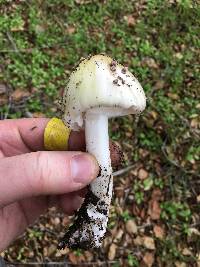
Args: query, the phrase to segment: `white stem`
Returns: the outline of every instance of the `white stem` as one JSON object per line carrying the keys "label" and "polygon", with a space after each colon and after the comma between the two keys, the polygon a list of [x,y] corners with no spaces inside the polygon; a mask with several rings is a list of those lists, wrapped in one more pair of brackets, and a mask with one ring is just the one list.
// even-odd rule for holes
{"label": "white stem", "polygon": [[59,245],[59,248],[63,248],[66,246],[73,248],[81,248],[86,249],[99,247],[105,235],[107,227],[109,209],[112,196],[113,182],[112,170],[111,163],[109,146],[108,123],[108,117],[99,113],[98,111],[91,110],[86,113],[85,118],[86,150],[97,158],[100,168],[100,175],[90,184],[89,189],[84,202],[77,214],[75,221],[63,238]]}
{"label": "white stem", "polygon": [[87,152],[91,153],[97,160],[102,174],[98,177],[90,184],[92,192],[97,196],[104,199],[104,200],[109,202],[112,195],[112,170],[111,163],[109,146],[108,123],[108,117],[105,115],[96,113],[92,113],[92,110],[86,113],[85,124],[86,146]]}

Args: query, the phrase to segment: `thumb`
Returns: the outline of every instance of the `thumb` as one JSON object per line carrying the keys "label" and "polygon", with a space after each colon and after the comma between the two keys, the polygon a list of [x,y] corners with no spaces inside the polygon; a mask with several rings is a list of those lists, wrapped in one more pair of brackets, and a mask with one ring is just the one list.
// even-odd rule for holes
{"label": "thumb", "polygon": [[36,152],[5,158],[0,160],[0,207],[4,206],[19,199],[40,195],[53,194],[61,194],[79,190],[91,182],[98,174],[99,168],[97,162],[94,157],[89,154],[81,152],[69,152],[43,151],[41,152]]}

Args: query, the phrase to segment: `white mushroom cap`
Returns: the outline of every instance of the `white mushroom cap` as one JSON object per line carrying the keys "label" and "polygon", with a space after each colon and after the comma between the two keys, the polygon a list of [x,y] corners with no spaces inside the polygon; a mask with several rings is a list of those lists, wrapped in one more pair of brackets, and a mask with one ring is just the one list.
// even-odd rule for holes
{"label": "white mushroom cap", "polygon": [[137,79],[125,68],[110,57],[103,55],[95,55],[81,61],[76,69],[71,74],[65,91],[63,96],[64,120],[71,128],[76,130],[83,127],[84,116],[85,112],[92,108],[94,111],[99,112],[99,110],[110,117],[141,113],[145,109],[146,103],[146,98],[143,90]]}

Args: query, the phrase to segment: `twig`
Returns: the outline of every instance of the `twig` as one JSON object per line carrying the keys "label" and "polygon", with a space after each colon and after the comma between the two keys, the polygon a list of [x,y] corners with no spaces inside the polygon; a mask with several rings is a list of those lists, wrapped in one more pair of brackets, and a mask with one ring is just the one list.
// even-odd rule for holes
{"label": "twig", "polygon": [[152,223],[146,223],[148,224],[144,224],[140,226],[137,226],[138,229],[143,229],[149,227],[153,226],[152,225]]}
{"label": "twig", "polygon": [[114,172],[113,175],[114,177],[119,176],[125,174],[134,168],[135,168],[136,164],[131,164],[133,165],[130,165],[124,168]]}
{"label": "twig", "polygon": [[13,47],[15,52],[19,53],[20,52],[17,47],[17,46],[14,41],[10,33],[8,32],[6,32],[6,34],[9,40]]}

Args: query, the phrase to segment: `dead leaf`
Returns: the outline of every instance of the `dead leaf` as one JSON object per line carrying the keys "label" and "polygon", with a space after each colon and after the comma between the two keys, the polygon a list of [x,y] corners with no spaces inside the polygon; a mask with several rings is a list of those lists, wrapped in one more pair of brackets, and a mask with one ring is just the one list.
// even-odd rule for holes
{"label": "dead leaf", "polygon": [[70,251],[69,248],[65,247],[64,249],[60,250],[61,255],[67,255],[69,252]]}
{"label": "dead leaf", "polygon": [[146,209],[144,208],[142,209],[141,209],[140,213],[140,217],[143,219],[145,219],[146,215]]}
{"label": "dead leaf", "polygon": [[133,204],[132,210],[133,214],[133,215],[138,216],[142,215],[141,214],[141,210],[138,206],[138,205]]}
{"label": "dead leaf", "polygon": [[48,247],[44,247],[43,250],[43,256],[46,257],[48,256]]}
{"label": "dead leaf", "polygon": [[196,130],[199,126],[200,128],[200,122],[198,118],[193,118],[190,123],[190,125],[192,128],[196,128]]}
{"label": "dead leaf", "polygon": [[58,217],[52,217],[50,220],[52,224],[56,226],[59,225],[60,225],[60,218]]}
{"label": "dead leaf", "polygon": [[136,246],[142,246],[143,244],[143,238],[139,236],[137,236],[133,241]]}
{"label": "dead leaf", "polygon": [[117,245],[115,244],[113,242],[109,248],[108,255],[108,259],[110,260],[114,260],[114,259],[116,255],[116,253]]}
{"label": "dead leaf", "polygon": [[69,223],[70,221],[68,216],[65,216],[62,220],[62,225],[65,226],[69,225]]}
{"label": "dead leaf", "polygon": [[187,267],[186,263],[184,262],[177,261],[174,263],[176,267]]}
{"label": "dead leaf", "polygon": [[57,250],[55,254],[55,258],[56,257],[58,258],[62,256],[61,251],[62,250]]}
{"label": "dead leaf", "polygon": [[48,257],[49,257],[53,255],[57,249],[56,245],[52,244],[48,247],[47,252]]}
{"label": "dead leaf", "polygon": [[114,243],[115,241],[116,243],[121,241],[122,237],[124,233],[124,231],[120,228],[117,232],[114,239]]}
{"label": "dead leaf", "polygon": [[158,113],[156,111],[152,110],[151,112],[150,110],[150,113],[153,119],[156,120],[158,119]]}
{"label": "dead leaf", "polygon": [[134,15],[126,15],[128,16],[124,16],[124,20],[126,21],[128,26],[130,27],[135,25],[136,23],[136,19],[132,16]]}
{"label": "dead leaf", "polygon": [[68,257],[69,255],[69,259],[73,264],[77,264],[82,262],[86,260],[85,259],[84,255],[80,255],[78,256],[74,254],[76,253],[72,252],[69,252]]}
{"label": "dead leaf", "polygon": [[183,58],[183,54],[179,53],[181,52],[176,52],[178,53],[175,53],[175,57],[178,59],[182,59]]}
{"label": "dead leaf", "polygon": [[[149,155],[149,151],[141,148],[140,147],[139,152],[140,156],[143,158],[147,157]],[[137,172],[136,175],[134,176],[137,176]]]}
{"label": "dead leaf", "polygon": [[153,238],[146,236],[144,237],[143,238],[143,246],[148,249],[153,250],[155,250],[155,243]]}
{"label": "dead leaf", "polygon": [[159,89],[163,89],[165,84],[164,80],[158,80],[155,85],[154,88],[154,89],[159,90]]}
{"label": "dead leaf", "polygon": [[193,256],[192,252],[190,252],[192,251],[187,248],[185,248],[182,250],[182,254],[185,256]]}
{"label": "dead leaf", "polygon": [[197,198],[196,198],[198,203],[200,203],[200,195],[198,195]]}
{"label": "dead leaf", "polygon": [[22,99],[26,97],[29,97],[30,95],[30,93],[26,91],[24,91],[20,89],[16,89],[11,95],[11,99],[12,97],[13,101],[17,101],[16,102],[21,100]]}
{"label": "dead leaf", "polygon": [[150,216],[152,220],[156,220],[160,219],[161,210],[159,202],[156,200],[150,200],[149,202],[148,209],[148,213]]}
{"label": "dead leaf", "polygon": [[142,61],[142,65],[147,65],[149,68],[158,69],[159,66],[158,65],[154,59],[152,58],[146,58]]}
{"label": "dead leaf", "polygon": [[71,262],[71,263],[76,264],[78,263],[77,258],[77,256],[72,252],[71,251],[68,255],[69,259]]}
{"label": "dead leaf", "polygon": [[162,171],[162,167],[160,163],[157,162],[153,165],[155,166],[155,170],[158,176],[161,176]]}
{"label": "dead leaf", "polygon": [[14,32],[24,31],[24,26],[25,22],[23,20],[22,23],[19,25],[18,25],[11,27],[11,31]]}
{"label": "dead leaf", "polygon": [[189,228],[190,234],[193,234],[197,236],[200,236],[200,231],[198,229],[194,228],[190,227],[192,228]]}
{"label": "dead leaf", "polygon": [[200,253],[196,256],[197,260],[197,267],[200,267]]}
{"label": "dead leaf", "polygon": [[173,93],[168,93],[167,96],[173,100],[178,100],[179,98],[179,96],[177,94]]}
{"label": "dead leaf", "polygon": [[125,228],[126,226],[126,231],[130,234],[136,234],[138,230],[137,227],[137,226],[134,220],[128,220],[126,223]]}
{"label": "dead leaf", "polygon": [[115,193],[116,197],[121,198],[124,196],[124,191],[123,187],[116,187],[115,189]]}
{"label": "dead leaf", "polygon": [[41,33],[45,32],[45,27],[43,25],[39,25],[39,24],[35,26],[35,31],[37,34],[41,34]]}
{"label": "dead leaf", "polygon": [[71,34],[73,34],[76,30],[76,28],[72,26],[69,26],[68,28],[67,26],[66,33]]}
{"label": "dead leaf", "polygon": [[151,198],[154,200],[157,200],[158,201],[162,199],[162,193],[160,189],[157,188],[153,190]]}
{"label": "dead leaf", "polygon": [[115,208],[115,212],[119,215],[122,215],[123,214],[123,210],[122,207],[118,206]]}
{"label": "dead leaf", "polygon": [[146,252],[143,258],[143,261],[146,267],[151,267],[153,265],[154,261],[154,254],[149,252]]}
{"label": "dead leaf", "polygon": [[76,3],[80,5],[85,4],[91,3],[93,1],[89,0],[75,0]]}
{"label": "dead leaf", "polygon": [[188,242],[197,242],[197,239],[198,241],[200,237],[200,233],[198,229],[192,227],[190,228],[189,229],[189,236],[187,238]]}
{"label": "dead leaf", "polygon": [[130,172],[133,176],[137,177],[138,173],[138,168],[133,168]]}
{"label": "dead leaf", "polygon": [[155,225],[153,229],[154,233],[156,237],[156,238],[163,239],[165,234],[164,230],[161,226]]}
{"label": "dead leaf", "polygon": [[36,112],[32,114],[33,116],[33,118],[45,118],[46,116],[46,115],[40,112]]}
{"label": "dead leaf", "polygon": [[87,262],[91,262],[92,261],[94,257],[92,253],[89,251],[85,251],[84,254],[85,258]]}
{"label": "dead leaf", "polygon": [[149,174],[145,169],[141,168],[140,170],[139,168],[138,174],[138,178],[142,180],[146,179],[149,175]]}
{"label": "dead leaf", "polygon": [[125,132],[126,137],[131,138],[132,136],[132,132]]}

